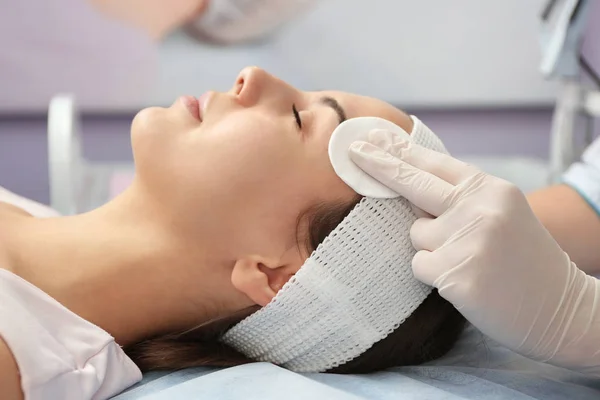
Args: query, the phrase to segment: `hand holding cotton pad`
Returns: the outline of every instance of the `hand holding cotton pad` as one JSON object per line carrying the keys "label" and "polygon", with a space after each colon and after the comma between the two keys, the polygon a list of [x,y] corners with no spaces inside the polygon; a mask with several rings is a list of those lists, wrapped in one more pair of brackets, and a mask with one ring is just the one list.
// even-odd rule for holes
{"label": "hand holding cotton pad", "polygon": [[395,198],[400,196],[395,192],[369,175],[361,169],[350,159],[349,150],[351,144],[356,141],[367,141],[369,132],[377,129],[390,131],[400,135],[407,140],[411,141],[411,136],[399,126],[387,120],[376,117],[359,117],[346,120],[335,129],[330,139],[328,150],[330,160],[336,174],[348,185],[359,194],[367,197],[382,198]]}

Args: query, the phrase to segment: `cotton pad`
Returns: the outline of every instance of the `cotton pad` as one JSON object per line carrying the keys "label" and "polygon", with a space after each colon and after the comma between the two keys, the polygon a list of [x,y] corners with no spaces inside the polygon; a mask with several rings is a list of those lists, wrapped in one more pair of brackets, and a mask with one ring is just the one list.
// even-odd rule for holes
{"label": "cotton pad", "polygon": [[376,117],[359,117],[346,120],[335,129],[330,139],[328,150],[330,160],[336,174],[348,185],[359,194],[367,197],[382,198],[395,198],[399,196],[398,194],[369,175],[361,169],[350,159],[349,152],[350,145],[356,141],[366,141],[371,130],[379,129],[391,131],[400,135],[407,140],[411,140],[411,136],[399,126],[387,120]]}

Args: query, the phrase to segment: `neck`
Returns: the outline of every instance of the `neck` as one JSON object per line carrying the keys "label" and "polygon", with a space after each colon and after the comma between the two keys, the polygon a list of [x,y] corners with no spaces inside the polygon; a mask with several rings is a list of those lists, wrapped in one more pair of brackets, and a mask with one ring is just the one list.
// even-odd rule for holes
{"label": "neck", "polygon": [[167,228],[170,221],[159,219],[157,209],[136,199],[131,190],[104,207],[84,215],[43,220],[24,217],[13,225],[8,244],[15,272],[47,293],[75,313],[106,330],[122,345],[127,345],[154,335],[183,330],[218,316],[218,312],[232,311],[233,305],[245,300],[238,294],[223,287],[230,282],[231,264],[211,237],[211,233],[199,230],[193,242],[187,243]]}

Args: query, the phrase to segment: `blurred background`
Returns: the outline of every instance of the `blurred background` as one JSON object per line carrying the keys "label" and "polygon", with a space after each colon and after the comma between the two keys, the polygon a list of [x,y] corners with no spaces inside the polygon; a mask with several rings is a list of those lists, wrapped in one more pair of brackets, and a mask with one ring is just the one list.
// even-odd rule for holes
{"label": "blurred background", "polygon": [[[64,92],[74,96],[81,140],[81,157],[86,160],[87,198],[79,209],[94,207],[119,192],[132,179],[129,128],[132,117],[143,107],[154,105],[167,106],[183,93],[198,96],[207,90],[228,90],[242,67],[255,64],[304,90],[337,89],[380,98],[418,116],[444,140],[450,152],[519,183],[526,191],[547,183],[557,103],[570,82],[577,82],[578,87],[593,87],[593,83],[577,66],[577,74],[555,61],[556,68],[543,71],[544,58],[555,46],[570,46],[583,55],[589,68],[600,70],[600,3],[587,2],[584,8],[578,1],[513,0],[491,1],[469,0],[367,0],[0,0],[0,186],[43,203],[51,202],[48,131],[48,110],[51,99]],[[575,157],[588,139],[599,132],[582,110],[573,110],[573,148],[567,157]],[[548,29],[548,6],[567,7],[572,3],[569,29],[579,29],[572,41]]]}

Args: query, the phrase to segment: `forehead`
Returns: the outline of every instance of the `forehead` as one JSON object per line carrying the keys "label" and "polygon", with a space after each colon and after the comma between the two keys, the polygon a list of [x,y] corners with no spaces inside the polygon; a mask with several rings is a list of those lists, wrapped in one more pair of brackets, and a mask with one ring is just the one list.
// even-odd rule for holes
{"label": "forehead", "polygon": [[352,118],[368,116],[379,117],[394,123],[408,132],[412,131],[413,123],[411,118],[405,113],[399,109],[381,100],[375,98],[338,91],[321,91],[319,92],[310,92],[316,97],[328,96],[336,99],[341,106],[345,111],[348,118]]}

